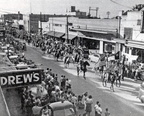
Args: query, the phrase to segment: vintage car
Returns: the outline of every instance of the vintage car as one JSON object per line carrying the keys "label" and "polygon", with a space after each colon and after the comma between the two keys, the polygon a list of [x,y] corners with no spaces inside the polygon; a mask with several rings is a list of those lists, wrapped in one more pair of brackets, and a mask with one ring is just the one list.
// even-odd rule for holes
{"label": "vintage car", "polygon": [[48,104],[42,107],[41,106],[40,116],[44,115],[43,114],[43,110],[46,106],[48,109],[49,114],[47,115],[52,116],[76,116],[76,114],[73,108],[73,104],[71,102],[67,101],[58,101],[60,102],[56,102]]}

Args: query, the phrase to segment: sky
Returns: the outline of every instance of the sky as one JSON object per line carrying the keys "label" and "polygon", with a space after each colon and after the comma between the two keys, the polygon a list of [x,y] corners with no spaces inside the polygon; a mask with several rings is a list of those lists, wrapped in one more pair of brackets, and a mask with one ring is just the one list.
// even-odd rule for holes
{"label": "sky", "polygon": [[[113,17],[118,15],[120,11],[125,10],[125,11],[129,9],[130,9],[137,4],[144,4],[144,0],[0,0],[0,14],[7,13],[16,13],[19,11],[24,14],[34,13],[38,13],[37,14],[41,12],[47,14],[64,14],[67,12],[65,11],[70,11],[71,6],[76,6],[76,10],[78,10],[83,11],[88,13],[90,7],[94,9],[97,7],[99,8],[98,12],[98,16],[103,17],[103,18],[108,16],[106,14],[109,10],[110,14],[110,17]],[[92,10],[91,13],[94,17],[95,13],[94,10],[93,12]],[[112,2],[113,1],[115,2]],[[119,4],[116,4],[117,3]]]}

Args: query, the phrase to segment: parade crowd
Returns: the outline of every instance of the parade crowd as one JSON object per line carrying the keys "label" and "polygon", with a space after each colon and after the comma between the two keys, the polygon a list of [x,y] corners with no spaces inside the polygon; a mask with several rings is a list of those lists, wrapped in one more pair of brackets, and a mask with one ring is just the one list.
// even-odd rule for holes
{"label": "parade crowd", "polygon": [[[80,95],[76,95],[72,90],[71,80],[65,77],[65,75],[55,74],[52,69],[48,68],[44,71],[44,73],[41,85],[37,86],[37,93],[33,93],[32,89],[28,86],[29,87],[21,88],[19,91],[20,96],[21,100],[21,108],[24,113],[28,116],[49,116],[50,114],[50,110],[49,112],[48,107],[43,107],[41,110],[41,106],[46,106],[44,105],[60,101],[65,101],[65,100],[69,101],[73,104],[74,110],[73,112],[77,115],[77,112],[82,109],[86,112],[80,115],[86,116],[90,116],[91,113],[94,108],[95,114],[95,116],[100,116],[103,114],[106,116],[110,116],[110,113],[107,107],[105,110],[106,111],[102,111],[101,105],[98,100],[93,107],[95,108],[92,107],[94,103],[93,104],[93,99],[92,95],[89,95],[88,92],[81,93]],[[75,47],[77,46],[67,44],[61,41],[57,41],[57,40],[53,38],[34,36],[28,37],[24,39],[24,43],[20,42],[11,36],[10,35],[8,36],[3,41],[2,39],[3,43],[9,43],[10,45],[8,49],[8,57],[19,53],[24,53],[25,50],[26,52],[26,42],[30,45],[32,45],[41,49],[43,53],[43,55],[49,55],[54,57],[56,61],[61,60],[63,61],[66,68],[68,68],[69,64],[70,63],[74,63],[76,66],[77,72],[77,76],[79,76],[79,74],[82,70],[84,79],[86,79],[85,74],[87,71],[87,66],[91,65],[84,58],[83,50],[81,46]],[[35,63],[31,60],[27,60],[24,54],[20,54],[16,59],[11,60],[12,63],[16,65],[20,62],[24,62],[28,64]],[[126,71],[124,68],[125,68],[129,69],[122,64],[123,62],[124,64],[124,59],[123,59],[121,64],[116,62],[112,62],[112,64],[116,64],[117,68],[119,68],[115,71],[117,74],[117,78],[121,73],[124,75],[121,75],[123,78]],[[98,68],[98,69],[102,76],[105,76],[103,72],[104,72],[104,67],[102,66]],[[10,47],[12,44],[14,53],[10,52]],[[120,72],[120,67],[122,69],[120,73],[116,71],[119,70]]]}
{"label": "parade crowd", "polygon": [[[48,107],[43,107],[41,110],[41,106],[55,102],[68,100],[69,101],[73,104],[74,110],[73,112],[77,115],[77,111],[82,109],[86,112],[78,115],[89,116],[93,108],[95,111],[95,116],[101,116],[103,111],[99,102],[98,100],[92,109],[93,100],[92,95],[89,95],[88,92],[82,93],[80,95],[76,95],[72,90],[71,80],[70,80],[64,76],[66,75],[61,75],[60,79],[58,79],[60,74],[56,74],[49,68],[47,68],[44,72],[44,74],[42,84],[37,87],[37,93],[33,93],[30,87],[21,88],[19,91],[21,99],[21,108],[24,113],[28,116],[33,116],[31,115],[38,116],[49,116],[50,114],[50,110],[49,112]],[[53,55],[56,60],[56,61],[60,59],[64,61],[66,67],[68,67],[68,66],[70,62],[75,62],[76,64],[77,69],[77,73],[78,77],[81,70],[85,70],[82,72],[84,72],[83,76],[86,80],[85,75],[85,73],[87,70],[86,66],[89,65],[87,61],[84,61],[84,60],[81,48],[76,48],[75,46],[67,45],[65,43],[57,41],[56,40],[47,38],[47,39],[42,38],[40,39],[35,37],[31,37],[24,40],[29,44],[31,44],[36,47],[40,47],[43,52],[43,54],[46,54]],[[106,107],[105,116],[110,116],[110,114],[108,110]],[[71,57],[74,55],[75,53],[75,57]],[[87,65],[82,65],[82,64],[86,64]],[[43,93],[46,91],[46,94]]]}

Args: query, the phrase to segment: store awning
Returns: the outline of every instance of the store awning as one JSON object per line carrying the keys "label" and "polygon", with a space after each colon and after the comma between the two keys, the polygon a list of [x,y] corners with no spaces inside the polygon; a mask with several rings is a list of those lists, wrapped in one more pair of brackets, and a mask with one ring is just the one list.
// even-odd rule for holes
{"label": "store awning", "polygon": [[[76,38],[76,35],[73,35],[69,34],[68,37],[69,40],[73,40],[72,39]],[[66,34],[61,38],[67,39],[67,34]]]}
{"label": "store awning", "polygon": [[136,41],[140,41],[144,42],[144,34],[142,33],[140,33],[135,39]]}
{"label": "store awning", "polygon": [[126,43],[126,40],[125,39],[117,38],[113,38],[111,39],[119,43],[124,44]]}
{"label": "store awning", "polygon": [[135,48],[144,49],[144,42],[140,41],[131,41],[133,40],[129,41],[131,40],[127,41],[127,44],[124,45],[132,48]]}
{"label": "store awning", "polygon": [[79,36],[80,38],[84,38],[89,39],[101,41],[113,43],[117,43],[113,40],[109,40],[105,38],[101,38],[89,37],[83,36]]}
{"label": "store awning", "polygon": [[60,37],[64,36],[64,33],[60,32],[52,31],[50,31],[46,34],[53,37],[61,38]]}

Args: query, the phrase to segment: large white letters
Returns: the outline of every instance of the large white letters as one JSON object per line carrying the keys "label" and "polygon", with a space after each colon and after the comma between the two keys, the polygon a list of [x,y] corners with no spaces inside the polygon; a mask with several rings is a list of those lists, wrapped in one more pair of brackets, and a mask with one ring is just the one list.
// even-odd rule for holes
{"label": "large white letters", "polygon": [[17,71],[5,73],[1,73],[0,76],[0,86],[7,87],[12,87],[10,86],[14,87],[27,85],[32,84],[40,84],[41,82],[41,74],[40,70],[33,70],[27,71],[23,70],[25,71]]}
{"label": "large white letters", "polygon": [[33,75],[31,74],[25,74],[24,76],[23,74],[24,82],[25,83],[32,82],[32,79]]}
{"label": "large white letters", "polygon": [[39,81],[40,77],[39,78],[39,73],[34,73],[33,78],[34,76],[34,80],[35,82]]}
{"label": "large white letters", "polygon": [[23,83],[22,78],[23,78],[22,75],[16,75],[16,84],[22,84]]}
{"label": "large white letters", "polygon": [[15,82],[15,77],[13,76],[8,76],[8,85],[14,85],[15,84],[14,80]]}
{"label": "large white letters", "polygon": [[3,86],[7,84],[7,78],[5,77],[0,77],[1,86]]}

